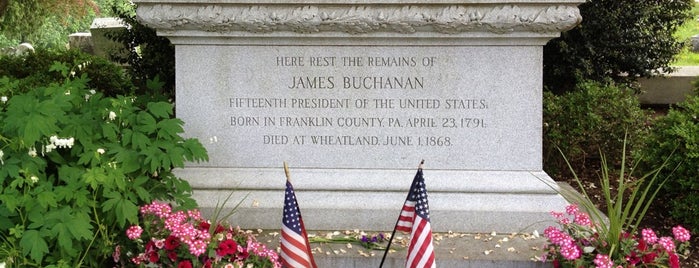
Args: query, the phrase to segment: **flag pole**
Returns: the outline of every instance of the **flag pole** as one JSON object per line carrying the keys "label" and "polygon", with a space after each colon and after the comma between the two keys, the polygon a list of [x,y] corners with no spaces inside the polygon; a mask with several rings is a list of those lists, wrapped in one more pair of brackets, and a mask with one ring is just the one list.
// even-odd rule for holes
{"label": "flag pole", "polygon": [[[302,218],[299,210],[299,221],[302,227],[301,226],[302,233],[300,234],[304,237],[306,246],[306,251],[307,251],[311,267],[309,268],[317,268],[314,258],[312,254],[312,250],[310,246],[310,242],[308,240],[308,234],[306,233],[305,226],[304,226]],[[287,185],[291,185],[291,178],[289,169],[288,165],[286,161],[283,161],[283,165],[287,181]],[[294,199],[296,199],[295,194],[294,195]]]}
{"label": "flag pole", "polygon": [[287,181],[291,182],[289,181],[291,180],[290,178],[290,173],[288,165],[286,161],[284,161],[283,164],[284,171],[286,176]]}
{"label": "flag pole", "polygon": [[[387,245],[382,258],[379,268],[382,268],[388,253],[394,237],[396,232],[396,228],[400,220],[400,213],[399,216],[397,220]],[[417,170],[421,170],[423,168],[424,160],[423,158],[420,163]],[[410,195],[410,191],[408,191],[408,196],[406,197],[406,201],[408,199]],[[412,184],[411,187],[412,189]]]}

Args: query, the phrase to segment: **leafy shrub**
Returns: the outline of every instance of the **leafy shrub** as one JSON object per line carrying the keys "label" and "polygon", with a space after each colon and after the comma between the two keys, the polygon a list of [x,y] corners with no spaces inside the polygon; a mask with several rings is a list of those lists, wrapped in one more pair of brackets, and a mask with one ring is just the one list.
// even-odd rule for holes
{"label": "leafy shrub", "polygon": [[664,175],[671,175],[670,179],[663,189],[664,200],[669,200],[670,210],[672,217],[690,226],[695,230],[699,230],[699,164],[699,117],[699,93],[684,102],[672,107],[668,112],[666,116],[660,117],[653,124],[651,134],[646,141],[646,146],[636,153],[643,157],[642,166],[646,169],[651,169],[662,163],[663,159],[671,155],[668,161],[668,166],[673,167],[677,166],[676,170],[664,170]]}
{"label": "leafy shrub", "polygon": [[28,53],[21,56],[9,55],[0,58],[0,77],[7,76],[13,79],[19,80],[18,91],[23,92],[31,90],[36,87],[42,86],[46,86],[52,83],[60,82],[65,79],[61,73],[49,71],[47,67],[52,65],[53,62],[65,62],[74,65],[81,65],[81,67],[73,70],[76,76],[80,76],[84,74],[91,78],[87,83],[87,88],[92,88],[109,96],[126,95],[131,94],[133,90],[133,86],[128,77],[122,68],[103,58],[83,53],[77,50],[59,51],[51,51],[40,49],[33,53]]}
{"label": "leafy shrub", "polygon": [[659,70],[667,71],[669,64],[684,45],[681,41],[676,40],[673,34],[681,24],[689,19],[694,0],[676,0],[668,1],[646,0],[589,0],[579,6],[583,19],[582,23],[572,30],[562,33],[561,37],[551,40],[544,48],[544,83],[549,90],[564,92],[574,90],[576,85],[586,80],[603,81],[610,77],[620,82],[630,82],[640,77],[647,77],[657,74]]}
{"label": "leafy shrub", "polygon": [[156,200],[172,201],[190,209],[194,205],[189,184],[172,173],[173,167],[182,167],[185,161],[201,161],[207,159],[206,151],[197,140],[180,138],[183,121],[172,118],[173,106],[166,102],[150,102],[142,108],[134,105],[134,97],[109,97],[88,89],[88,75],[72,76],[74,69],[62,64],[54,64],[50,68],[65,77],[63,81],[25,91],[17,90],[21,81],[6,77],[0,78],[0,140],[0,246],[0,259],[10,267],[108,267],[115,244],[120,243],[127,226],[138,222],[138,206]]}
{"label": "leafy shrub", "polygon": [[[174,101],[175,95],[175,50],[169,39],[157,35],[155,30],[140,23],[136,18],[135,9],[135,5],[124,3],[115,3],[112,8],[114,13],[127,24],[131,26],[119,33],[108,37],[123,44],[129,52],[126,57],[119,55],[112,55],[114,61],[127,64],[130,75],[132,76],[137,87],[136,94],[153,98],[158,100],[169,101]],[[163,85],[159,90],[154,91],[145,84],[150,80],[157,80],[162,81]]]}
{"label": "leafy shrub", "polygon": [[631,90],[623,86],[593,82],[585,82],[580,85],[577,90],[558,96],[545,91],[543,112],[544,122],[544,164],[547,171],[554,174],[567,171],[568,167],[558,148],[569,160],[574,169],[578,170],[583,167],[588,160],[596,158],[603,152],[611,159],[621,159],[623,151],[625,137],[628,132],[627,152],[638,145],[647,132],[646,123],[649,119],[649,115],[641,109],[638,101]]}

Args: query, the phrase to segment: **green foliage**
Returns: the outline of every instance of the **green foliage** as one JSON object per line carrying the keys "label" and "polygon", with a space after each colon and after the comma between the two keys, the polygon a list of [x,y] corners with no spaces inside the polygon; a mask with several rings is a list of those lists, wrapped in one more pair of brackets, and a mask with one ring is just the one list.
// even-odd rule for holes
{"label": "green foliage", "polygon": [[[114,61],[128,64],[129,68],[129,72],[138,88],[137,94],[142,95],[147,95],[155,99],[166,101],[174,101],[175,97],[175,52],[174,47],[167,38],[163,37],[157,35],[155,30],[142,24],[136,19],[135,8],[133,4],[118,3],[113,6],[113,12],[119,16],[122,20],[130,26],[122,32],[109,37],[123,44],[130,52],[125,58],[120,55],[112,55]],[[163,85],[159,90],[154,90],[145,83],[155,79],[162,81]]]}
{"label": "green foliage", "polygon": [[695,35],[699,34],[699,21],[697,20],[699,17],[699,5],[695,2],[691,11],[692,17],[693,19],[689,20],[685,23],[676,31],[674,35],[678,40],[683,42],[686,44],[685,46],[672,63],[673,66],[694,66],[699,65],[699,54],[691,51],[692,44],[691,43],[691,37]]}
{"label": "green foliage", "polygon": [[581,84],[576,91],[571,92],[558,96],[546,91],[543,99],[544,137],[544,156],[545,170],[553,174],[568,171],[567,165],[559,152],[559,148],[568,159],[575,170],[581,170],[589,159],[598,157],[600,152],[604,152],[613,159],[620,159],[624,152],[625,138],[628,134],[628,151],[639,145],[641,140],[647,133],[646,123],[649,119],[649,115],[640,108],[640,104],[630,89],[611,83],[607,85],[595,82],[587,82]]}
{"label": "green foliage", "polygon": [[[588,212],[597,232],[594,237],[607,243],[599,243],[605,246],[595,250],[604,250],[598,253],[607,255],[612,259],[622,259],[630,253],[625,251],[631,247],[635,248],[635,245],[624,245],[624,234],[636,234],[641,223],[663,184],[668,181],[668,177],[662,177],[662,171],[668,167],[668,162],[661,160],[657,168],[639,176],[634,175],[637,165],[627,170],[626,139],[623,139],[621,155],[618,159],[620,171],[610,167],[605,156],[601,155],[601,171],[599,182],[606,210],[604,214],[600,213],[596,204],[591,201],[591,197],[586,191],[582,181],[576,174],[571,163],[566,162],[575,179],[582,194],[563,194],[572,204],[580,204]],[[616,178],[611,173],[618,174]]]}
{"label": "green foliage", "polygon": [[673,34],[681,24],[688,20],[694,0],[676,0],[668,1],[646,0],[590,0],[579,6],[583,21],[579,26],[567,32],[562,33],[561,37],[552,40],[544,47],[544,84],[549,91],[564,92],[574,90],[577,84],[587,80],[603,81],[611,77],[619,82],[630,82],[640,77],[647,77],[657,74],[658,70],[668,71],[673,58],[684,46],[683,41],[676,39]]}
{"label": "green foliage", "polygon": [[87,73],[76,77],[70,72],[76,68],[55,62],[50,69],[61,74],[65,80],[27,90],[18,90],[21,81],[4,77],[0,81],[0,142],[0,257],[10,267],[46,266],[59,267],[108,267],[111,254],[128,225],[137,222],[138,206],[156,200],[170,200],[188,209],[194,206],[189,184],[172,173],[172,168],[183,167],[185,161],[207,161],[206,151],[197,140],[180,138],[183,121],[172,117],[173,106],[165,102],[152,102],[142,107],[136,106],[135,97],[105,97],[102,93],[89,90]]}
{"label": "green foliage", "polygon": [[21,42],[30,42],[36,48],[63,50],[68,41],[68,35],[75,32],[88,30],[93,18],[100,14],[100,9],[94,0],[53,0],[49,1],[43,0],[10,0],[4,12],[0,9],[0,35],[6,38],[0,39],[0,46],[15,46]]}
{"label": "green foliage", "polygon": [[65,74],[58,72],[49,71],[46,66],[51,66],[53,62],[66,62],[76,66],[72,71],[74,76],[79,77],[85,74],[91,79],[87,82],[87,87],[94,89],[108,96],[126,95],[130,94],[134,91],[134,87],[123,69],[103,58],[83,53],[77,50],[72,50],[55,52],[41,49],[37,49],[35,53],[30,53],[20,56],[9,55],[0,58],[0,77],[6,76],[18,81],[18,90],[25,92],[40,86],[46,86],[52,83],[62,82],[66,74],[70,73],[71,70],[66,70]]}
{"label": "green foliage", "polygon": [[669,164],[678,166],[663,191],[664,199],[670,201],[670,209],[672,217],[690,226],[695,230],[699,230],[699,167],[696,163],[699,163],[699,95],[694,95],[684,102],[672,107],[668,112],[666,116],[660,117],[653,124],[651,134],[646,141],[646,146],[636,152],[644,158],[642,164],[645,169],[653,169],[662,158],[671,152],[675,152],[668,160]]}

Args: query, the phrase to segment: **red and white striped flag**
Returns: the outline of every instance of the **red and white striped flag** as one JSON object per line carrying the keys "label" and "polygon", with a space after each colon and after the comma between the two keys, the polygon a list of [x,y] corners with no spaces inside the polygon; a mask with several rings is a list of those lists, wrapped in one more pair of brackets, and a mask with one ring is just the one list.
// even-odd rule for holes
{"label": "red and white striped flag", "polygon": [[307,235],[292,185],[288,180],[286,186],[284,209],[282,222],[281,241],[281,258],[283,267],[294,268],[315,268],[317,267],[314,261]]}
{"label": "red and white striped flag", "polygon": [[407,257],[406,266],[410,268],[436,267],[435,260],[431,227],[429,215],[429,208],[425,183],[421,167],[417,173],[412,183],[408,197],[405,202],[395,229],[410,233],[410,240]]}

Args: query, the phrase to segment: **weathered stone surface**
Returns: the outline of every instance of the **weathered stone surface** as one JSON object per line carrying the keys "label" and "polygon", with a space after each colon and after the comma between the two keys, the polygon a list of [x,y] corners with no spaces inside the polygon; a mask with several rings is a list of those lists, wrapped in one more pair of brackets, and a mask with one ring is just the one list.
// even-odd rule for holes
{"label": "weathered stone surface", "polygon": [[527,228],[542,228],[550,210],[561,210],[565,202],[542,167],[541,139],[542,47],[546,41],[581,21],[576,1],[527,0],[409,1],[261,1],[141,0],[137,11],[139,18],[175,43],[177,60],[177,116],[185,121],[186,135],[199,138],[208,148],[211,162],[190,165],[178,173],[191,182],[201,206],[213,207],[233,190],[233,200],[243,200],[234,221],[249,228],[279,228],[284,186],[283,160],[288,162],[307,228],[320,230],[341,229],[387,230],[393,228],[418,163],[424,158],[433,229],[438,231],[511,232]]}

